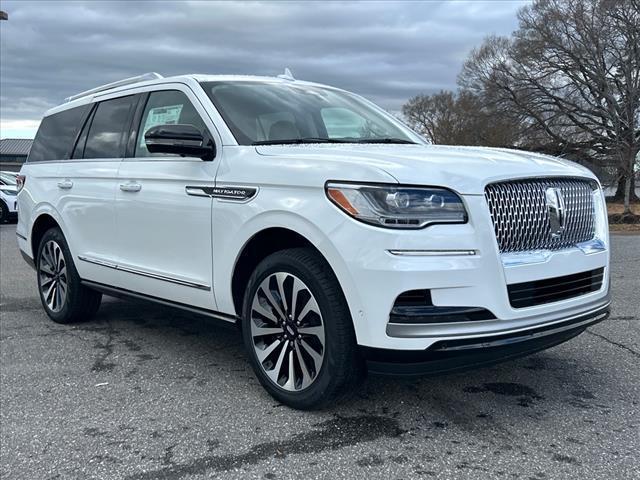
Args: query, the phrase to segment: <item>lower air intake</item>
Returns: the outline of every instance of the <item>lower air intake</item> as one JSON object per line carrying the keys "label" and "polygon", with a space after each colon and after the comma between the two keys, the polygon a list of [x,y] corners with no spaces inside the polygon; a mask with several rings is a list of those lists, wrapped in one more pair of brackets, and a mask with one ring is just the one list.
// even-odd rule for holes
{"label": "lower air intake", "polygon": [[593,270],[565,276],[508,285],[508,293],[511,306],[515,308],[521,308],[528,307],[565,300],[600,290],[602,285],[604,274],[604,268],[601,268]]}

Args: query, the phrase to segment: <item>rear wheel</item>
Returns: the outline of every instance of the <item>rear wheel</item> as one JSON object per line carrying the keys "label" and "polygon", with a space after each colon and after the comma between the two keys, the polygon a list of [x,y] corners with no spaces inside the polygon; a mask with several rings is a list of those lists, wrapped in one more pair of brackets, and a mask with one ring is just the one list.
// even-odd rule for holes
{"label": "rear wheel", "polygon": [[301,248],[281,251],[268,257],[258,265],[249,282],[245,296],[243,312],[243,338],[253,369],[262,385],[276,399],[294,408],[305,409],[320,408],[358,385],[364,374],[363,362],[358,353],[351,317],[338,282],[325,260],[313,249]]}
{"label": "rear wheel", "polygon": [[98,310],[101,300],[101,294],[82,285],[66,241],[60,229],[56,227],[46,231],[40,242],[37,255],[37,273],[38,287],[42,304],[48,316],[55,322],[64,324],[85,321],[91,319]]}

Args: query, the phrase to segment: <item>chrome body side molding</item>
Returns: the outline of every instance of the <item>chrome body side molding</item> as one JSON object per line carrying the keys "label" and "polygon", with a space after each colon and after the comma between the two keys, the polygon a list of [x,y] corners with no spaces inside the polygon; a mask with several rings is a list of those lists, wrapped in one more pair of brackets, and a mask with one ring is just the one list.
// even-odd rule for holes
{"label": "chrome body side molding", "polygon": [[103,260],[85,256],[80,255],[79,254],[78,259],[85,262],[94,264],[114,269],[117,269],[117,264],[115,263]]}
{"label": "chrome body side molding", "polygon": [[125,272],[147,277],[180,285],[207,291],[211,291],[211,286],[192,281],[181,279],[166,275],[154,273],[139,269],[116,264],[116,263],[80,255],[78,259],[85,262],[90,263]]}

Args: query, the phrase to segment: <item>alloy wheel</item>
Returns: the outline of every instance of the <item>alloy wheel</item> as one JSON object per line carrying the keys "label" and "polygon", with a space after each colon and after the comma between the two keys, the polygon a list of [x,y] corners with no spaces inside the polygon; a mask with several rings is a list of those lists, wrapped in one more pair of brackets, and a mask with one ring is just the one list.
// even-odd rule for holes
{"label": "alloy wheel", "polygon": [[264,372],[273,383],[287,391],[300,391],[309,387],[317,377],[322,366],[325,352],[325,332],[323,318],[317,302],[307,285],[294,275],[286,272],[278,272],[270,275],[262,281],[254,295],[250,314],[251,318],[251,335],[256,356]]}
{"label": "alloy wheel", "polygon": [[48,240],[44,246],[41,253],[38,269],[40,292],[44,301],[49,309],[54,312],[58,312],[64,307],[68,289],[68,282],[66,264],[63,252],[59,244],[53,240]]}

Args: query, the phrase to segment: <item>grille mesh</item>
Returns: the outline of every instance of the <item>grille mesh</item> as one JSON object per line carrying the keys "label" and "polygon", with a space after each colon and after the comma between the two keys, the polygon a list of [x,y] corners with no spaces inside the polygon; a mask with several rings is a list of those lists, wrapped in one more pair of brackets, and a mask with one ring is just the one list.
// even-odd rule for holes
{"label": "grille mesh", "polygon": [[[506,253],[546,249],[551,250],[563,249],[593,238],[595,233],[595,224],[592,185],[589,181],[574,179],[547,178],[520,180],[496,183],[486,186],[485,195],[490,211],[500,252]],[[548,207],[546,203],[546,190],[550,187],[559,188],[563,195],[566,208],[566,221],[564,231],[557,237],[552,237]]]}

